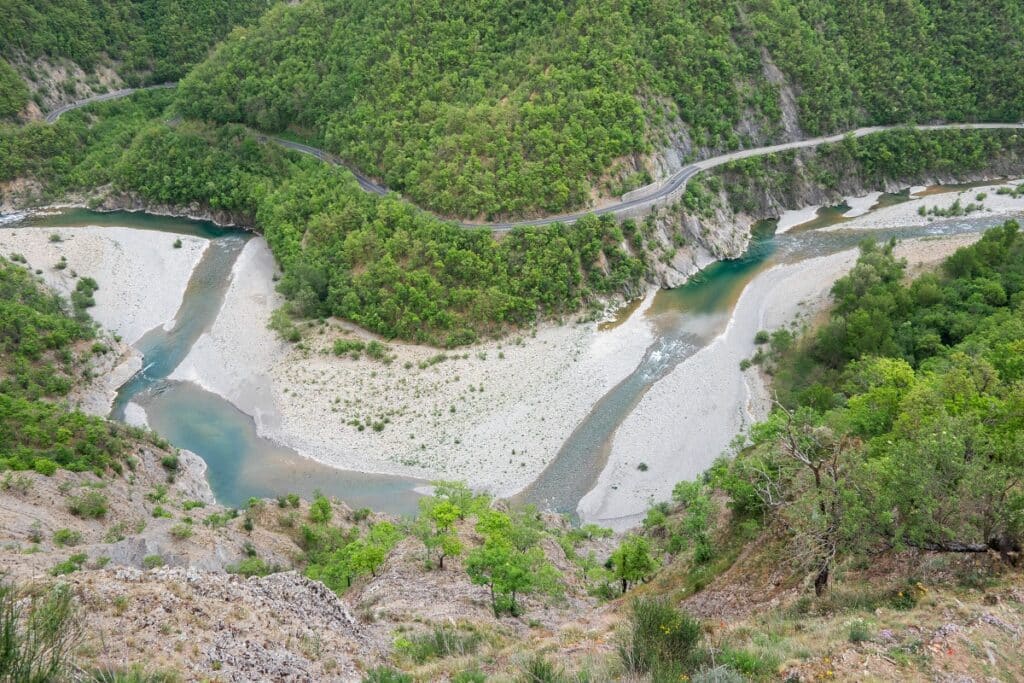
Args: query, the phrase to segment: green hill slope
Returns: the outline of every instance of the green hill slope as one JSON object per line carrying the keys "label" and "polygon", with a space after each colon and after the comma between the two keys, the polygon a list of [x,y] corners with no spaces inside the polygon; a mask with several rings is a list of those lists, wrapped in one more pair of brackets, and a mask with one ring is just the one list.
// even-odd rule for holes
{"label": "green hill slope", "polygon": [[[31,64],[42,57],[52,61],[69,60],[89,74],[99,65],[108,65],[130,84],[161,82],[181,78],[191,66],[205,57],[208,50],[234,26],[255,19],[272,4],[270,0],[134,0],[123,2],[112,0],[41,0],[29,3],[22,0],[0,0],[0,117],[16,115],[28,100],[29,92],[15,79],[8,62],[19,65],[22,76],[34,81],[43,75]],[[60,75],[73,79],[59,84],[69,95],[75,92],[73,77],[66,71]]]}
{"label": "green hill slope", "polygon": [[672,145],[685,155],[795,135],[837,131],[863,124],[937,120],[1018,120],[1024,113],[1024,87],[1013,75],[1024,61],[1024,8],[1008,0],[978,6],[968,1],[909,0],[905,2],[809,0],[787,3],[765,0],[719,3],[699,2],[578,0],[558,7],[538,0],[373,3],[365,1],[315,0],[273,8],[254,29],[237,31],[181,84],[179,106],[188,115],[222,122],[239,121],[267,130],[291,129],[315,138],[424,206],[452,215],[489,216],[551,212],[588,205],[595,187],[614,194],[645,179],[645,155]]}

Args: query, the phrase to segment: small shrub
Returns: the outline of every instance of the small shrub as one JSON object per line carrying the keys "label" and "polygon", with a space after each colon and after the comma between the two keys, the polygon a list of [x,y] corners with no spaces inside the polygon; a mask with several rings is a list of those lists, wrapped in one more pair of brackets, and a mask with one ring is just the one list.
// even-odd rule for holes
{"label": "small shrub", "polygon": [[277,570],[267,564],[263,559],[255,557],[247,557],[236,564],[227,566],[228,573],[237,574],[247,578],[267,576]]}
{"label": "small shrub", "polygon": [[719,656],[723,663],[742,674],[760,679],[769,677],[777,671],[780,662],[775,656],[762,652],[756,652],[745,650],[736,650],[724,649]]}
{"label": "small shrub", "polygon": [[446,626],[437,626],[432,631],[424,632],[407,637],[400,638],[396,643],[396,650],[417,664],[422,664],[433,659],[441,659],[454,656],[462,656],[475,653],[479,646],[482,639],[480,634],[473,632],[463,633],[452,627]]}
{"label": "small shrub", "polygon": [[175,240],[173,244],[173,248],[178,249],[182,248],[182,240],[179,238]]}
{"label": "small shrub", "polygon": [[3,636],[3,647],[0,651],[0,674],[5,681],[21,681],[36,682],[64,680],[74,680],[72,657],[81,635],[81,623],[70,589],[66,586],[57,586],[42,594],[23,599],[14,585],[0,582],[0,632]]}
{"label": "small shrub", "polygon": [[412,676],[386,666],[376,668],[369,671],[363,679],[362,683],[413,683],[414,680]]}
{"label": "small shrub", "polygon": [[38,473],[47,476],[52,476],[57,471],[58,467],[57,463],[49,459],[43,458],[38,458],[33,461],[33,469]]}
{"label": "small shrub", "polygon": [[72,514],[87,519],[96,519],[104,516],[108,509],[108,500],[106,496],[97,491],[90,491],[83,494],[71,498],[69,502],[69,509]]}
{"label": "small shrub", "polygon": [[157,518],[172,518],[173,516],[171,513],[160,505],[157,505],[152,511],[152,517]]}
{"label": "small shrub", "polygon": [[54,531],[53,538],[54,543],[59,546],[74,546],[80,543],[82,539],[82,535],[80,532],[65,528]]}
{"label": "small shrub", "polygon": [[644,472],[648,471],[649,467],[646,462],[642,462],[637,465],[637,469],[642,472]]}
{"label": "small shrub", "polygon": [[144,556],[143,563],[143,567],[148,570],[164,566],[166,563],[162,556],[157,554]]}
{"label": "small shrub", "polygon": [[330,521],[333,513],[330,501],[320,493],[315,498],[311,506],[309,514],[309,518],[312,522],[325,524]]}
{"label": "small shrub", "polygon": [[77,553],[66,560],[55,565],[51,570],[51,574],[55,576],[59,576],[72,573],[81,569],[89,557],[84,553]]}
{"label": "small shrub", "polygon": [[759,345],[768,343],[770,340],[770,334],[765,330],[759,330],[755,335],[754,339],[754,343]]}
{"label": "small shrub", "polygon": [[176,455],[167,455],[161,458],[161,466],[165,469],[171,472],[177,472],[180,466],[179,459]]}
{"label": "small shrub", "polygon": [[655,673],[666,668],[675,668],[688,661],[700,639],[701,632],[699,623],[688,615],[674,608],[664,600],[644,597],[634,601],[629,619],[629,630],[619,644],[619,654],[626,669],[631,672],[641,674],[650,672]]}
{"label": "small shrub", "polygon": [[56,233],[51,233],[49,236],[49,241],[52,243],[57,243],[62,242],[62,238],[60,234]]}
{"label": "small shrub", "polygon": [[541,655],[535,655],[522,665],[522,673],[518,680],[521,683],[568,683],[568,679],[560,666],[551,662]]}
{"label": "small shrub", "polygon": [[851,643],[860,643],[870,640],[870,632],[867,623],[862,619],[857,619],[850,623],[848,633],[848,638]]}
{"label": "small shrub", "polygon": [[183,502],[183,510],[188,511],[198,508],[202,508],[206,506],[205,502],[197,500],[188,500]]}
{"label": "small shrub", "polygon": [[170,529],[170,533],[173,538],[177,540],[185,540],[189,538],[193,535],[193,530],[190,524],[180,523],[174,526]]}
{"label": "small shrub", "polygon": [[451,679],[452,683],[486,683],[487,677],[484,673],[476,669],[472,669],[456,673]]}

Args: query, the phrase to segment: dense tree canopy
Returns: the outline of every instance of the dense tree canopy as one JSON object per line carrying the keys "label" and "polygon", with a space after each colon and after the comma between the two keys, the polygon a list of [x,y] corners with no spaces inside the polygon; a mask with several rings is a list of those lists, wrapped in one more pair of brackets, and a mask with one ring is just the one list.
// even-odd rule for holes
{"label": "dense tree canopy", "polygon": [[0,257],[0,469],[33,469],[49,475],[58,467],[75,470],[92,470],[102,473],[109,467],[120,467],[119,457],[125,454],[128,443],[117,426],[66,408],[58,402],[77,384],[90,356],[95,352],[107,352],[103,344],[90,348],[89,340],[94,337],[93,326],[83,309],[89,304],[94,283],[84,277],[76,293],[77,311],[72,315],[67,302],[41,286],[24,265]]}
{"label": "dense tree canopy", "polygon": [[592,187],[624,157],[667,143],[676,119],[683,123],[696,148],[730,148],[781,135],[783,119],[782,87],[792,87],[798,123],[806,134],[833,132],[861,124],[953,120],[1019,120],[1024,112],[1024,89],[1015,75],[1024,61],[1024,9],[1011,0],[996,3],[865,0],[859,2],[750,0],[722,3],[657,0],[582,0],[556,5],[538,0],[379,3],[366,0],[311,0],[274,7],[256,27],[236,31],[181,84],[179,106],[189,116],[311,136],[424,206],[448,215],[479,216],[557,211],[588,204]]}
{"label": "dense tree canopy", "polygon": [[210,47],[232,27],[256,17],[272,3],[268,0],[39,0],[30,3],[19,0],[0,0],[0,57],[67,58],[87,70],[108,59],[117,61],[123,74],[144,82],[158,82],[180,78],[190,66],[203,58]]}
{"label": "dense tree canopy", "polygon": [[773,369],[781,403],[770,419],[752,430],[752,445],[733,464],[719,466],[716,476],[732,494],[737,511],[747,514],[759,510],[769,514],[798,539],[796,556],[817,574],[816,587],[823,589],[835,561],[852,554],[904,547],[954,552],[1018,551],[1024,537],[1024,381],[1024,239],[1015,221],[989,230],[977,245],[961,249],[944,262],[940,272],[922,275],[908,285],[904,280],[904,263],[892,257],[892,246],[865,245],[853,271],[833,286],[835,304],[829,322],[798,345],[779,344]]}

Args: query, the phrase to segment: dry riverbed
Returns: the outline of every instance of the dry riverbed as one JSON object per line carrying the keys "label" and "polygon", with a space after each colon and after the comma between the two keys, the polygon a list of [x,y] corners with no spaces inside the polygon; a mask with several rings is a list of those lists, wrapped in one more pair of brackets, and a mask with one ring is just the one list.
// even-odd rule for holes
{"label": "dry riverbed", "polygon": [[[757,366],[740,373],[738,364],[755,353],[754,336],[761,329],[771,330],[788,325],[802,326],[827,307],[832,283],[850,269],[858,257],[855,249],[832,255],[774,267],[758,275],[743,291],[725,331],[709,345],[681,363],[667,376],[655,384],[617,430],[608,462],[594,489],[579,503],[580,518],[622,530],[636,525],[652,502],[668,499],[676,482],[696,478],[727,450],[733,437],[768,415],[769,392]],[[896,254],[907,258],[911,271],[937,263],[957,249],[979,239],[978,233],[941,239],[926,238],[906,241],[897,246]]]}
{"label": "dry riverbed", "polygon": [[450,351],[402,343],[386,342],[390,362],[332,353],[335,339],[371,341],[373,336],[334,320],[307,328],[301,346],[284,345],[267,325],[271,311],[282,302],[273,289],[274,261],[263,239],[251,239],[237,262],[220,316],[208,334],[203,335],[171,378],[192,381],[224,397],[255,418],[261,433],[326,464],[354,470],[462,480],[500,495],[514,493],[530,483],[555,456],[563,442],[599,398],[635,368],[654,337],[642,315],[635,313],[622,325],[600,332],[594,322],[544,326],[498,342],[490,342]]}
{"label": "dry riverbed", "polygon": [[[96,305],[88,311],[103,327],[118,335],[128,344],[133,344],[150,329],[173,321],[192,272],[208,245],[208,239],[181,235],[181,248],[172,247],[178,236],[121,227],[75,227],[71,228],[36,228],[0,229],[0,253],[9,259],[13,253],[23,255],[28,266],[39,274],[47,285],[66,296],[74,290],[79,277],[92,277],[100,287],[94,294]],[[57,268],[63,256],[65,266]]]}
{"label": "dry riverbed", "polygon": [[[1024,191],[1019,192],[1015,198],[1012,194],[998,194],[1001,188],[1005,191],[1020,188],[1024,180],[1017,179],[969,189],[916,196],[928,188],[912,188],[910,201],[860,214],[853,220],[825,229],[830,230],[859,229],[880,229],[924,225],[947,218],[956,203],[965,210],[973,204],[975,209],[965,215],[972,217],[987,216],[1005,216],[1009,218],[1024,215]],[[920,214],[923,208],[925,215]]]}

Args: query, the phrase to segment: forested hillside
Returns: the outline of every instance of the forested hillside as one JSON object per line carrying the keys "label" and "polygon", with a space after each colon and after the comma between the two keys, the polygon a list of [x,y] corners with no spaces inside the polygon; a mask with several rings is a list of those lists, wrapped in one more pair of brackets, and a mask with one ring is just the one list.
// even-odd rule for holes
{"label": "forested hillside", "polygon": [[1015,74],[1024,60],[1024,8],[1009,0],[979,5],[968,0],[889,2],[735,0],[731,3],[583,0],[556,6],[539,0],[443,3],[312,0],[273,8],[254,29],[237,31],[181,84],[179,106],[186,115],[222,122],[243,122],[272,132],[289,129],[318,140],[422,205],[453,216],[488,216],[550,212],[588,205],[593,186],[617,193],[647,179],[642,156],[671,145],[686,155],[793,135],[832,132],[870,123],[971,120],[1019,120],[1024,113],[1024,89]]}
{"label": "forested hillside", "polygon": [[834,305],[829,322],[798,341],[787,328],[762,337],[769,346],[754,358],[772,374],[779,403],[768,421],[752,428],[749,445],[732,462],[721,462],[712,477],[729,494],[737,516],[770,520],[791,542],[791,557],[807,571],[816,573],[815,587],[821,595],[839,565],[894,550],[912,549],[959,553],[998,552],[1015,563],[1024,540],[1024,463],[1021,450],[1024,317],[1024,239],[1015,220],[988,231],[976,245],[961,249],[943,263],[941,270],[905,283],[905,262],[893,258],[892,245],[865,244],[855,268],[833,286]]}
{"label": "forested hillside", "polygon": [[[0,117],[10,116],[20,111],[30,96],[26,88],[18,86],[9,63],[21,64],[21,76],[33,80],[41,76],[27,63],[40,58],[69,60],[88,73],[98,65],[109,65],[130,84],[165,82],[182,77],[192,65],[204,58],[211,46],[234,26],[257,17],[272,4],[270,0],[132,0],[124,3],[114,0],[45,0],[34,2],[19,0],[0,0]],[[60,86],[74,92],[74,83],[65,83]]]}
{"label": "forested hillside", "polygon": [[51,475],[58,467],[75,471],[94,471],[101,474],[109,468],[120,470],[129,445],[124,427],[69,409],[59,401],[87,377],[91,357],[111,351],[98,339],[86,309],[92,306],[97,283],[88,278],[81,278],[72,296],[72,306],[36,282],[19,254],[10,254],[12,261],[0,256],[0,470],[33,470]]}

